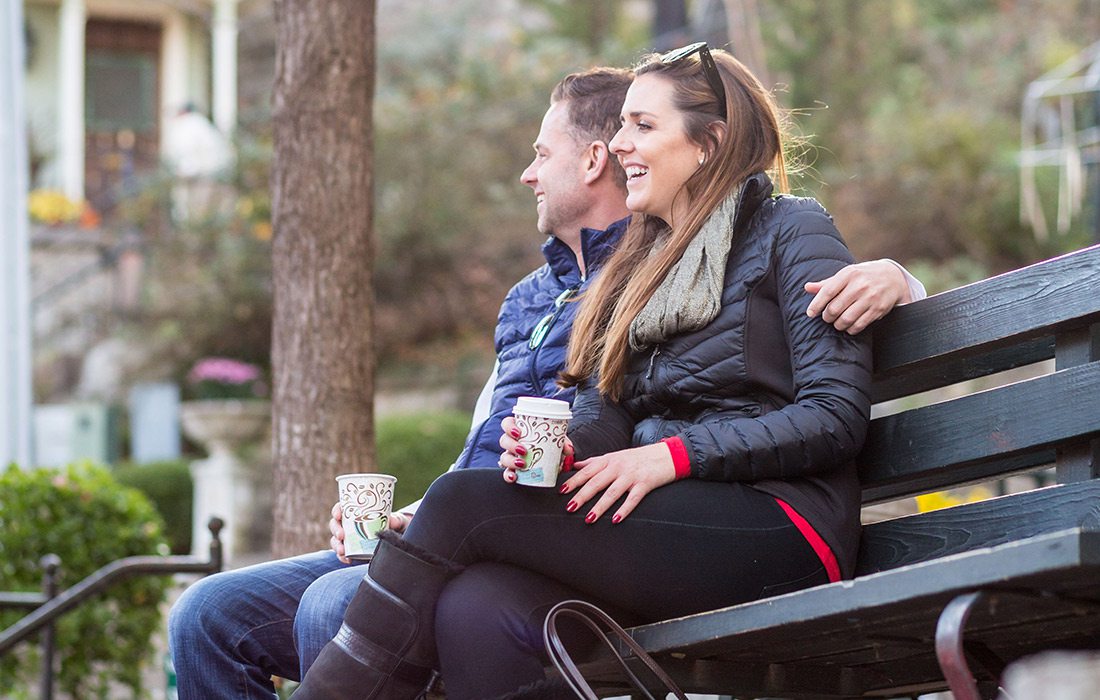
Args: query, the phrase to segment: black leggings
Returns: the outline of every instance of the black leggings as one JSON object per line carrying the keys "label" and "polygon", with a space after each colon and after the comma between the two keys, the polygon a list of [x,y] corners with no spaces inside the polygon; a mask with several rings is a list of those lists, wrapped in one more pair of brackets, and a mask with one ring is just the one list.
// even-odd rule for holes
{"label": "black leggings", "polygon": [[484,698],[499,695],[543,677],[542,618],[554,603],[573,596],[603,605],[624,624],[638,624],[718,608],[827,582],[828,576],[819,558],[773,497],[741,484],[685,479],[652,491],[620,524],[610,523],[611,508],[597,523],[585,524],[587,505],[574,513],[565,512],[570,497],[548,489],[505,483],[498,469],[472,469],[448,473],[434,481],[405,536],[411,542],[469,567],[449,583],[438,603],[436,623],[440,660],[449,698]]}

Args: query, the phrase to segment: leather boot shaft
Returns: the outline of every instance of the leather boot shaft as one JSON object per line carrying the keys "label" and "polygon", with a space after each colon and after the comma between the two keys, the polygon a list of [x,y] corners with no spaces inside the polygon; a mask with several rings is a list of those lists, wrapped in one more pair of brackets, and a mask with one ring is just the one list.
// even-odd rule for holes
{"label": "leather boot shaft", "polygon": [[438,665],[434,629],[436,603],[444,586],[462,567],[410,544],[390,533],[386,533],[345,615],[344,623],[334,640],[325,646],[294,696],[303,700],[412,700],[420,695]]}

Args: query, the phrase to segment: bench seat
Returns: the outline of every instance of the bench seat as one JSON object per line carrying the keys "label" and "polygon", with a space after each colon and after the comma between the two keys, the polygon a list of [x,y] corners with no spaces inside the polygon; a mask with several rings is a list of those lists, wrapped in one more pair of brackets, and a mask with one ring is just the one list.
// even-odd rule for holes
{"label": "bench seat", "polygon": [[[1078,528],[985,548],[729,608],[633,628],[632,634],[688,692],[733,688],[743,697],[826,698],[895,697],[941,689],[945,683],[933,649],[937,622],[946,605],[961,594],[976,590],[992,591],[988,606],[972,616],[967,627],[968,643],[984,645],[1014,657],[1087,637],[1100,641],[1100,532]],[[1061,595],[1061,600],[1035,594],[1037,590]],[[589,677],[600,677],[594,667]]]}

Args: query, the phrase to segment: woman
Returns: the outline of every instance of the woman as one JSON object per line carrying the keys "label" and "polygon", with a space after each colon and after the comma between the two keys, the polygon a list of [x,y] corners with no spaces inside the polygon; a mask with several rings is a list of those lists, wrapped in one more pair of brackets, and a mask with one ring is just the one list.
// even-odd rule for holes
{"label": "woman", "polygon": [[862,444],[869,415],[869,342],[804,314],[803,284],[832,274],[852,260],[826,212],[813,200],[773,196],[765,171],[773,170],[786,185],[777,108],[756,79],[734,57],[699,44],[642,62],[622,109],[622,127],[610,145],[629,175],[627,204],[636,214],[622,243],[581,303],[562,381],[579,387],[570,435],[578,459],[577,472],[559,481],[561,495],[512,485],[512,469],[524,452],[506,419],[501,462],[505,480],[479,469],[452,473],[435,481],[403,539],[383,543],[346,615],[344,626],[303,680],[300,698],[413,698],[434,668],[441,668],[449,698],[489,698],[543,679],[540,628],[546,609],[564,598],[584,598],[610,608],[627,625],[687,614],[837,580],[851,574],[858,538],[859,489],[852,461]]}

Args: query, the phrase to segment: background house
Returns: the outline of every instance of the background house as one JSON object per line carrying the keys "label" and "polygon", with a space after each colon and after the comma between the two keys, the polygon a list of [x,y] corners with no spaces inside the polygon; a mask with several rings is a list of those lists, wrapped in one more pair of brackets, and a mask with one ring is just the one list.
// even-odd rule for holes
{"label": "background house", "polygon": [[61,190],[72,201],[88,200],[101,213],[113,207],[127,178],[156,166],[163,148],[172,136],[173,117],[188,103],[211,115],[216,126],[227,134],[233,131],[237,118],[237,70],[238,0],[26,0],[24,8],[27,43],[26,96],[33,171],[32,188]]}
{"label": "background house", "polygon": [[[177,143],[193,143],[196,122],[228,143],[238,121],[238,18],[250,5],[233,0],[26,0],[23,4],[25,59],[25,108],[30,157],[31,214],[40,222],[31,227],[30,289],[36,399],[44,405],[35,409],[35,460],[46,464],[81,456],[109,459],[115,456],[108,403],[126,402],[120,371],[129,363],[140,362],[140,345],[121,342],[115,333],[118,314],[134,308],[142,291],[146,234],[117,221],[118,207],[160,168]],[[152,453],[170,457],[179,452],[179,434],[169,405],[170,431],[162,439],[173,446]],[[71,398],[91,405],[70,406]],[[270,79],[265,75],[264,92],[269,91]],[[266,13],[269,2],[257,3]],[[57,221],[42,222],[54,213]]]}

